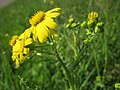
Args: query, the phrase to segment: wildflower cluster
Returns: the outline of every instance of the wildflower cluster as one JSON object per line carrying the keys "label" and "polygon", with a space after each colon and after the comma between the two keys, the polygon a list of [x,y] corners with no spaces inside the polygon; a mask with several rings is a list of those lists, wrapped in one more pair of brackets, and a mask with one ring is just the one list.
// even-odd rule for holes
{"label": "wildflower cluster", "polygon": [[[68,30],[72,30],[70,34],[71,34],[70,37],[72,41],[71,43],[68,38],[65,40],[68,40],[68,43],[73,51],[74,55],[73,54],[74,61],[72,62],[75,62],[70,65],[71,66],[70,68],[71,70],[75,68],[79,63],[80,61],[81,63],[81,59],[80,58],[82,54],[87,47],[88,43],[92,41],[95,37],[99,36],[99,34],[103,32],[104,28],[103,30],[104,26],[103,28],[104,25],[103,22],[100,21],[99,16],[97,12],[91,12],[88,14],[88,18],[84,21],[82,23],[78,21],[74,21],[76,20],[72,18],[69,19],[67,25],[66,23],[66,27]],[[97,84],[101,85],[102,88],[104,86],[101,81],[101,77],[99,77],[101,76],[97,77],[96,82]],[[80,49],[79,47],[80,43],[78,42],[81,41],[82,43]],[[97,61],[96,63],[96,67],[98,65]],[[73,36],[73,37],[71,36],[72,34]],[[97,70],[99,73],[98,69]]]}
{"label": "wildflower cluster", "polygon": [[[48,42],[47,44],[51,45],[54,52],[53,54],[56,56],[58,61],[59,61],[63,68],[66,74],[65,76],[66,76],[68,80],[69,86],[72,89],[70,90],[75,90],[75,86],[73,82],[74,79],[73,78],[70,72],[70,70],[74,70],[72,69],[76,67],[75,66],[79,64],[80,60],[80,56],[84,51],[86,47],[84,46],[82,50],[79,50],[82,48],[77,47],[79,40],[78,40],[80,36],[79,33],[80,29],[86,28],[84,29],[88,32],[86,32],[87,38],[85,38],[83,42],[86,44],[92,40],[93,38],[94,37],[101,32],[102,32],[103,28],[103,22],[99,22],[99,17],[97,12],[92,12],[88,14],[88,19],[81,23],[80,22],[75,20],[74,18],[70,18],[68,21],[68,23],[66,26],[67,30],[68,29],[73,31],[71,31],[73,35],[72,41],[73,39],[72,44],[69,40],[65,35],[66,40],[72,49],[74,54],[72,66],[71,64],[67,66],[63,61],[63,57],[62,59],[58,51],[57,45],[54,38],[54,37],[58,35],[56,34],[55,29],[58,27],[57,23],[53,20],[60,15],[60,8],[55,8],[53,9],[46,12],[42,11],[39,11],[33,16],[29,19],[29,23],[31,24],[30,28],[26,29],[22,34],[18,36],[18,35],[13,36],[9,43],[12,47],[12,58],[16,63],[16,67],[19,67],[21,63],[22,63],[26,60],[29,59],[30,53],[34,49],[30,47],[30,46],[38,44],[42,44],[46,42],[48,40],[49,44]],[[68,58],[67,56],[66,60]],[[75,29],[75,33],[74,31]],[[70,36],[71,38],[71,35]],[[99,79],[98,80],[99,82]]]}
{"label": "wildflower cluster", "polygon": [[91,42],[93,38],[95,35],[101,33],[99,32],[103,32],[104,28],[103,30],[103,24],[104,26],[103,22],[100,22],[99,20],[99,16],[97,12],[90,12],[88,15],[88,16],[87,20],[86,20],[81,23],[79,21],[75,21],[75,19],[71,18],[68,20],[68,24],[66,24],[66,28],[70,30],[76,30],[77,29],[78,31],[78,27],[80,29],[84,29],[82,28],[86,29],[87,33],[86,31],[87,38],[84,40],[84,44],[85,43]]}
{"label": "wildflower cluster", "polygon": [[27,47],[30,45],[35,42],[38,42],[43,43],[47,41],[47,38],[51,36],[52,35],[56,34],[54,30],[56,29],[58,25],[57,24],[54,20],[54,18],[55,18],[60,15],[60,10],[62,9],[58,8],[54,8],[54,9],[47,11],[48,12],[39,11],[33,16],[31,16],[33,17],[29,19],[29,23],[31,24],[31,27],[25,30],[22,34],[18,36],[18,35],[13,36],[9,43],[10,46],[11,44],[12,48],[12,57],[13,61],[17,62],[16,63],[16,67],[19,67],[21,63],[22,63],[27,59],[29,58],[30,50],[32,48]]}
{"label": "wildflower cluster", "polygon": [[66,28],[70,29],[74,29],[81,24],[80,23],[80,22],[75,21],[75,19],[73,18],[69,18],[68,23],[66,26]]}
{"label": "wildflower cluster", "polygon": [[103,31],[103,24],[104,26],[103,22],[99,22],[99,16],[97,12],[90,12],[88,15],[88,19],[82,23],[81,24],[81,28],[85,28],[87,32],[87,34],[86,32],[87,38],[83,41],[86,43],[91,42],[91,41],[96,34],[98,34]]}

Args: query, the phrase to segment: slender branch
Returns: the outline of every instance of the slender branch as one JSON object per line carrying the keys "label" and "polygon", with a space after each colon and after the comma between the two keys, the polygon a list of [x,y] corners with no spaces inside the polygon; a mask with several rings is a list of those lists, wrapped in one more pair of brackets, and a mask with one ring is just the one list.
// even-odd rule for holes
{"label": "slender branch", "polygon": [[95,50],[93,50],[95,61],[96,68],[98,76],[100,76],[99,68],[97,56]]}
{"label": "slender branch", "polygon": [[83,53],[86,49],[87,46],[85,45],[82,49],[77,57],[77,59],[74,64],[71,65],[70,70],[72,70],[78,65],[81,60],[80,58]]}
{"label": "slender branch", "polygon": [[51,38],[53,45],[53,49],[56,55],[56,57],[57,57],[59,62],[60,62],[64,69],[66,73],[67,77],[69,81],[70,88],[73,90],[75,90],[74,87],[73,81],[70,73],[68,69],[63,61],[60,56],[58,52],[55,44],[52,38]]}

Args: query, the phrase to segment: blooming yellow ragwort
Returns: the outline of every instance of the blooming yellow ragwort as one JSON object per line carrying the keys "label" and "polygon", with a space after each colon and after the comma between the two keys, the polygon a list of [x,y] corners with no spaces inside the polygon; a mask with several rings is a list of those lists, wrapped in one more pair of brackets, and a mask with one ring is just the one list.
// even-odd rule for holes
{"label": "blooming yellow ragwort", "polygon": [[[26,47],[26,46],[30,45],[33,41],[31,37],[30,39],[31,29],[26,29],[28,30],[24,30],[26,31],[20,35],[18,39],[16,39],[16,41],[13,46],[12,49],[12,57],[13,61],[17,62],[16,63],[16,67],[19,67],[20,63],[23,63],[28,57],[28,55],[30,51],[30,49]],[[15,39],[13,37],[12,40],[9,41],[12,41]]]}
{"label": "blooming yellow ragwort", "polygon": [[31,25],[32,32],[34,41],[40,40],[39,41],[39,42],[44,43],[50,35],[54,35],[55,34],[54,30],[57,28],[57,24],[54,20],[54,18],[55,18],[60,15],[60,10],[62,9],[58,8],[54,8],[54,9],[47,11],[48,12],[38,11],[34,16],[33,15],[31,19],[29,19],[29,22]]}
{"label": "blooming yellow ragwort", "polygon": [[16,63],[16,67],[19,67],[20,64],[24,62],[28,57],[29,59],[30,48],[26,47],[29,45],[33,43],[33,41],[38,41],[42,43],[44,43],[50,35],[58,35],[53,31],[57,28],[57,24],[54,20],[54,18],[55,18],[60,15],[60,10],[62,9],[58,8],[54,8],[54,9],[47,11],[48,12],[38,11],[34,16],[33,15],[31,19],[29,19],[29,23],[31,24],[31,27],[27,29],[19,36],[16,35],[12,37],[12,38],[9,43],[12,47],[12,57],[13,61],[17,62]]}

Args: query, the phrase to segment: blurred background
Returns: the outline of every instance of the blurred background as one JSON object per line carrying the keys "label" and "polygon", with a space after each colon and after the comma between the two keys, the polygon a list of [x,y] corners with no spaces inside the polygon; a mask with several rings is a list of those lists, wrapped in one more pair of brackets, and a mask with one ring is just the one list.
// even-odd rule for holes
{"label": "blurred background", "polygon": [[[92,42],[88,49],[84,53],[82,58],[80,64],[76,66],[74,70],[72,71],[71,72],[74,77],[78,77],[74,80],[74,82],[79,90],[115,90],[115,85],[116,83],[120,83],[120,25],[120,0],[13,0],[0,0],[0,90],[32,90],[36,89],[37,90],[63,90],[67,87],[68,83],[62,71],[62,67],[55,61],[56,57],[50,57],[49,54],[44,54],[44,57],[38,56],[34,57],[31,59],[26,61],[20,68],[16,69],[14,63],[11,58],[11,52],[12,48],[9,45],[9,41],[13,35],[17,34],[18,35],[19,35],[26,29],[30,27],[29,20],[34,13],[40,10],[46,11],[56,7],[60,7],[62,9],[61,14],[58,18],[57,17],[56,23],[57,21],[59,26],[56,31],[58,33],[64,38],[64,35],[70,36],[69,30],[68,32],[65,27],[64,27],[70,17],[72,17],[81,22],[85,20],[87,18],[87,14],[92,11],[94,11],[98,12],[100,17],[101,21],[103,21],[105,25],[104,28],[104,32],[103,36],[97,39],[96,43]],[[65,40],[61,40],[63,41],[58,41],[59,45],[58,46],[61,51],[61,52],[68,61],[64,61],[67,63],[65,64],[71,63],[71,61],[73,53],[67,53],[72,51],[71,50],[71,49],[67,44]],[[96,70],[95,63],[95,57],[97,57],[100,77],[99,76]],[[103,71],[105,64],[106,66],[106,71]],[[46,50],[50,50],[50,48],[45,48]],[[94,56],[93,52],[95,52]]]}
{"label": "blurred background", "polygon": [[13,0],[0,0],[0,7],[6,6],[7,5],[13,2]]}

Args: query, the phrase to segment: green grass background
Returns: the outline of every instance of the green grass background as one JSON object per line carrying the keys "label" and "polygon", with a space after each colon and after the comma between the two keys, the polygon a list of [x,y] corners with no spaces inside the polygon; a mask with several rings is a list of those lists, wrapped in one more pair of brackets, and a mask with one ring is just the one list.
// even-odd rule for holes
{"label": "green grass background", "polygon": [[[65,88],[67,88],[68,83],[63,73],[62,68],[56,60],[56,58],[47,54],[43,53],[43,57],[39,56],[34,57],[24,63],[23,64],[19,69],[15,69],[11,57],[11,48],[9,45],[9,41],[11,37],[15,34],[21,34],[25,29],[30,27],[29,20],[29,19],[35,12],[39,10],[43,10],[46,11],[55,7],[59,7],[62,9],[61,14],[56,21],[58,22],[59,26],[56,31],[58,33],[64,38],[65,35],[70,37],[70,31],[66,30],[64,26],[70,16],[74,17],[77,20],[81,22],[85,20],[87,18],[87,14],[91,11],[97,11],[98,13],[105,25],[104,28],[105,28],[104,33],[101,37],[96,39],[95,43],[91,41],[91,45],[89,45],[89,47],[82,56],[81,61],[75,68],[71,73],[75,77],[74,82],[78,90],[115,90],[114,86],[116,82],[117,83],[120,83],[120,26],[120,1],[118,0],[54,0],[54,4],[50,3],[50,0],[15,0],[13,3],[7,6],[0,9],[0,90],[56,90],[65,90]],[[61,40],[63,41],[58,41],[58,47],[61,52],[61,54],[65,55],[64,58],[67,65],[68,66],[72,63],[73,53],[70,47],[65,40]],[[95,59],[97,59],[98,63],[99,72],[102,77],[102,81],[98,81],[100,80],[95,78],[98,76],[98,75],[95,64]],[[47,47],[49,48],[44,48],[51,52],[51,48]],[[106,71],[103,71],[105,64],[106,66]],[[80,43],[77,44],[80,45]]]}

